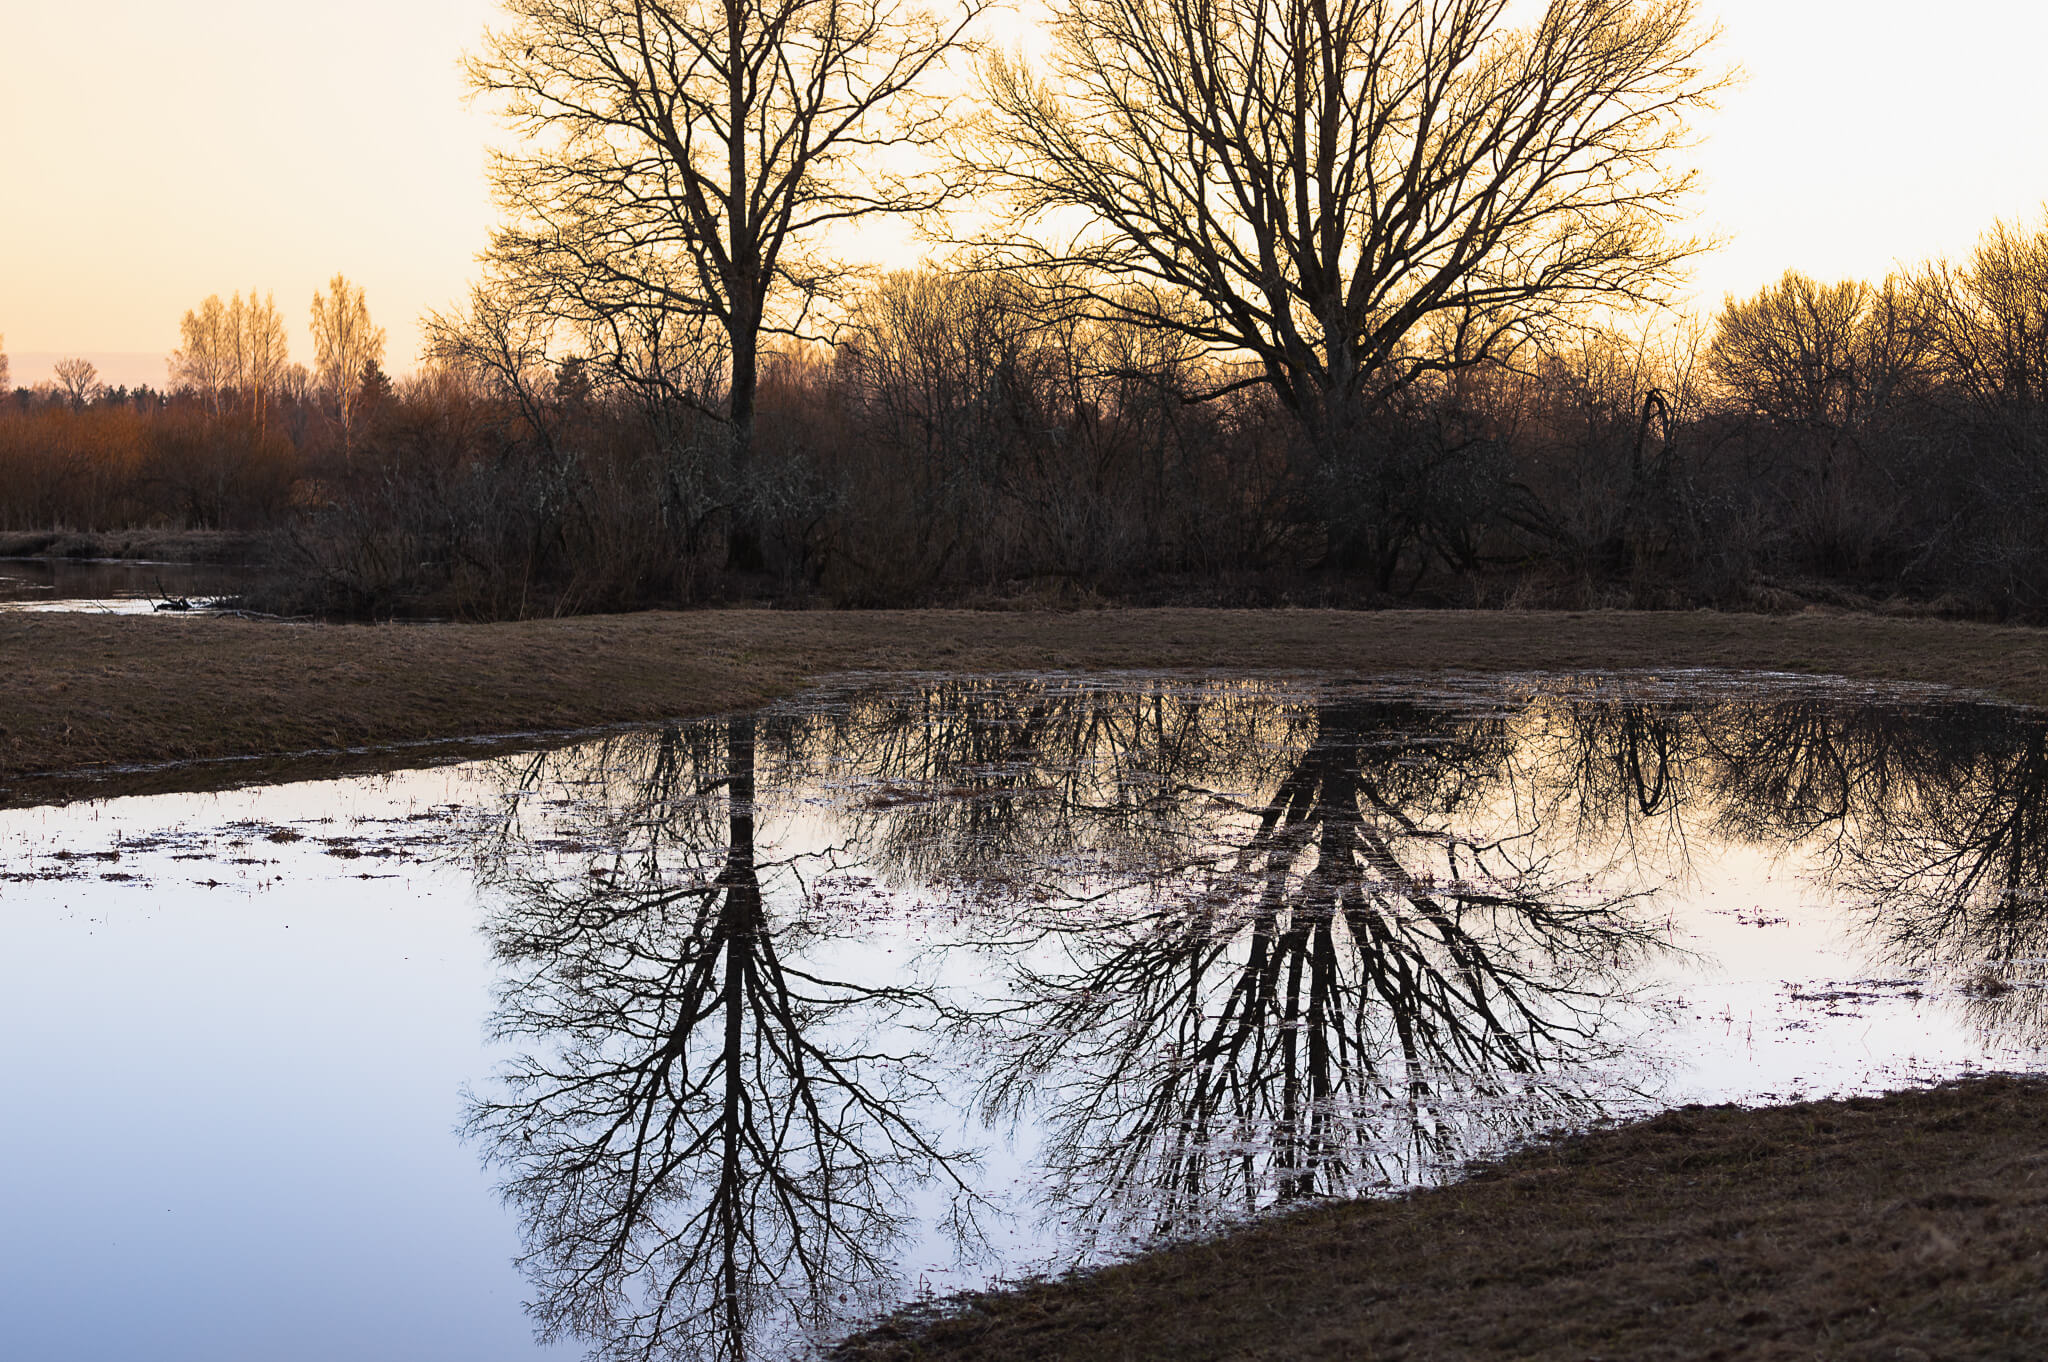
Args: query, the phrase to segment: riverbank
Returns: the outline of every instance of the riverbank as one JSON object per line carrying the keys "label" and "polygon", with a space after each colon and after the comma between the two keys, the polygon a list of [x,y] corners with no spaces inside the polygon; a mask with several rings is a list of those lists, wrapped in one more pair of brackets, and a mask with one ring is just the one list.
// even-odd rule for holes
{"label": "riverbank", "polygon": [[187,564],[238,565],[256,562],[263,556],[264,535],[221,531],[130,530],[101,532],[44,531],[0,531],[0,558],[41,558],[75,560],[121,560]]}
{"label": "riverbank", "polygon": [[2048,1082],[1994,1077],[1893,1096],[1762,1109],[1695,1108],[1525,1151],[1451,1186],[1391,1200],[1344,1203],[1285,1217],[1206,1243],[1160,1251],[1082,1276],[969,1297],[937,1310],[904,1314],[838,1348],[839,1362],[1008,1362],[1012,1359],[1385,1359],[1650,1360],[1707,1359],[2031,1359],[2048,1355]]}
{"label": "riverbank", "polygon": [[[482,625],[297,625],[233,619],[0,614],[0,665],[8,679],[0,720],[0,803],[224,784],[427,760],[419,744],[565,732],[741,709],[799,690],[816,677],[850,671],[1189,668],[1374,673],[1707,667],[1776,670],[1976,688],[2019,703],[2048,704],[2048,631],[1960,622],[1822,614],[1771,616],[1677,613],[1236,611],[1156,609],[1061,613],[712,611],[621,615]],[[159,767],[114,776],[112,767]]]}

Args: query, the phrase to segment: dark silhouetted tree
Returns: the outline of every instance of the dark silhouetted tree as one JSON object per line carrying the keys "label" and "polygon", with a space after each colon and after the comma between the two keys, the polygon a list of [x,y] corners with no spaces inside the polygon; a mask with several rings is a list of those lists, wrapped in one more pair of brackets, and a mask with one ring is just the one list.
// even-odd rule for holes
{"label": "dark silhouetted tree", "polygon": [[972,0],[947,21],[890,0],[508,0],[509,25],[490,34],[469,68],[474,89],[497,100],[527,145],[496,156],[491,176],[509,221],[495,236],[491,254],[508,287],[527,291],[543,310],[585,329],[634,309],[676,319],[659,329],[710,330],[724,339],[727,383],[719,412],[730,430],[730,456],[738,486],[730,550],[735,567],[759,566],[759,534],[744,491],[753,447],[763,334],[799,332],[814,301],[837,290],[846,272],[818,250],[821,231],[863,218],[931,209],[947,195],[938,180],[890,173],[889,167],[938,138],[943,108],[919,95],[918,86],[955,47],[982,4]]}

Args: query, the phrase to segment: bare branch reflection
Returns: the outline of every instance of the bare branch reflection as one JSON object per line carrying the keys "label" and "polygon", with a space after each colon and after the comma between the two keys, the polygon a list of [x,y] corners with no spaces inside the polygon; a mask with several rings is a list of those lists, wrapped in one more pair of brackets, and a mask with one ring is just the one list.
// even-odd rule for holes
{"label": "bare branch reflection", "polygon": [[1935,760],[1913,766],[1895,797],[1873,816],[1857,856],[1840,875],[1843,886],[1866,904],[1872,929],[1896,961],[1941,973],[1962,990],[1971,1019],[1987,1037],[2037,1047],[2048,1043],[2048,725],[2037,716],[1987,708],[1972,715],[1974,724],[1922,724],[1922,731],[1947,737]]}
{"label": "bare branch reflection", "polygon": [[1144,861],[1181,837],[1180,820],[1206,797],[1258,789],[1277,774],[1298,742],[1306,718],[1285,687],[1266,682],[1219,680],[1195,687],[1152,680],[1113,685],[1007,678],[956,678],[864,694],[830,735],[830,766],[860,782],[859,804],[842,812],[856,845],[905,883],[972,887],[984,897],[993,885],[1018,885],[1021,867],[1045,862],[1075,869]]}
{"label": "bare branch reflection", "polygon": [[910,878],[947,872],[971,900],[1007,979],[985,1001],[956,1008],[956,1034],[994,1059],[982,1095],[992,1112],[1045,1120],[1049,1195],[1089,1242],[1103,1233],[1144,1236],[1192,1230],[1282,1199],[1351,1194],[1415,1178],[1517,1132],[1592,1116],[1600,1102],[1579,1073],[1608,1048],[1602,1025],[1630,968],[1661,939],[1619,899],[1579,893],[1523,836],[1470,833],[1495,798],[1512,744],[1494,708],[1243,693],[1064,693],[1056,723],[1043,695],[1006,714],[971,683],[960,691],[929,687],[893,714],[878,700],[876,788],[902,794],[868,801],[865,813],[880,860]]}
{"label": "bare branch reflection", "polygon": [[496,1032],[518,1055],[470,1118],[520,1216],[541,1331],[591,1340],[603,1357],[754,1356],[892,1299],[896,1264],[931,1202],[971,1211],[982,1192],[951,1128],[974,1113],[1036,1134],[1030,1182],[1050,1206],[1064,1256],[1205,1228],[1279,1205],[1418,1182],[1547,1127],[1578,1125],[1650,1101],[1659,963],[1678,950],[1654,894],[1732,847],[1765,850],[1845,908],[1877,957],[1937,987],[1991,1038],[2048,1044],[2048,724],[2029,712],[1787,683],[1762,694],[1713,678],[1354,684],[1155,678],[913,678],[840,690],[748,719],[685,725],[502,766],[507,813],[477,845],[503,977]]}
{"label": "bare branch reflection", "polygon": [[1986,1037],[2029,1046],[2048,1043],[2048,723],[2035,713],[1994,705],[1805,692],[1771,699],[1676,700],[1604,695],[1601,703],[1565,703],[1530,771],[1550,771],[1547,807],[1576,809],[1582,837],[1629,839],[1641,816],[1661,807],[1673,841],[1683,844],[1687,824],[1720,842],[1799,851],[1820,885],[1851,903],[1869,937],[1889,964],[1961,989],[1967,1011]]}
{"label": "bare branch reflection", "polygon": [[502,834],[483,877],[499,903],[488,928],[505,971],[494,1032],[520,1049],[493,1095],[473,1101],[468,1128],[484,1145],[522,1222],[535,1317],[545,1338],[586,1338],[603,1357],[747,1357],[772,1339],[854,1315],[887,1295],[913,1187],[937,1178],[965,1196],[961,1152],[940,1146],[919,1117],[935,1095],[916,1027],[932,1001],[913,985],[842,978],[830,963],[844,929],[816,910],[796,864],[766,862],[755,838],[756,721],[740,719],[611,742],[566,777],[574,809],[549,823],[551,838]]}

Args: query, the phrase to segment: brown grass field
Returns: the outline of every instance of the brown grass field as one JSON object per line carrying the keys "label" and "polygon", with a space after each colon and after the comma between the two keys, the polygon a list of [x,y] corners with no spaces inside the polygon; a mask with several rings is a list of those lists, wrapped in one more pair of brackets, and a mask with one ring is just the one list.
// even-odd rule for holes
{"label": "brown grass field", "polygon": [[932,1315],[907,1315],[839,1347],[838,1362],[1022,1362],[1031,1359],[1203,1362],[1207,1359],[1514,1359],[1518,1362],[1847,1359],[1868,1362],[2048,1358],[2048,1083],[1992,1077],[1904,1095],[1763,1109],[1694,1108],[1524,1151],[1448,1187],[1400,1198],[1325,1206],[1197,1245],[1159,1251],[1088,1275],[974,1297]]}
{"label": "brown grass field", "polygon": [[[1838,614],[1362,612],[1165,609],[1058,613],[713,611],[589,617],[488,625],[292,625],[233,619],[0,613],[0,664],[7,680],[0,712],[0,804],[167,788],[195,788],[426,760],[432,754],[409,744],[559,732],[729,711],[789,693],[822,675],[864,670],[1211,669],[1377,673],[1706,667],[1775,670],[1958,685],[2026,703],[2048,703],[2048,631],[1946,621]],[[138,772],[113,768],[208,763]]]}
{"label": "brown grass field", "polygon": [[[1528,1358],[1533,1359],[2048,1359],[2048,1083],[1995,1079],[1884,1099],[1753,1111],[1693,1110],[1524,1152],[1448,1188],[1394,1200],[1325,1207],[1073,1279],[983,1295],[937,1315],[909,1314],[842,1348],[854,1359]],[[324,626],[213,619],[0,614],[0,805],[414,765],[493,737],[531,746],[540,735],[740,709],[852,670],[1204,669],[1355,674],[1710,668],[1773,670],[1960,686],[2028,704],[2048,704],[2048,631],[1862,615],[1121,610],[1068,613],[727,611],[477,625]]]}

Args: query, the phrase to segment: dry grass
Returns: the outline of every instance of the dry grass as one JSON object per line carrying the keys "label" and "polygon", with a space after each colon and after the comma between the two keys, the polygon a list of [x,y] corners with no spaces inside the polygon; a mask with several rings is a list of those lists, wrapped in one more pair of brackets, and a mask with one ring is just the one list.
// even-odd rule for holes
{"label": "dry grass", "polygon": [[187,530],[130,530],[101,532],[46,531],[0,531],[0,558],[17,557],[147,560],[184,563],[241,564],[259,560],[264,549],[263,536],[251,533]]}
{"label": "dry grass", "polygon": [[[1956,622],[1817,613],[1786,617],[1691,613],[1383,612],[1162,609],[1064,613],[703,611],[473,625],[342,626],[274,624],[239,620],[0,614],[0,663],[8,677],[0,719],[0,801],[16,803],[83,791],[218,785],[260,776],[328,770],[336,751],[489,735],[569,730],[731,710],[796,690],[816,676],[849,670],[1195,668],[1362,672],[1551,670],[1699,666],[1770,669],[1962,685],[2030,703],[2048,702],[2048,631]],[[51,776],[97,767],[288,755],[291,762],[190,769],[85,785]],[[374,758],[386,764],[419,759],[416,751]]]}
{"label": "dry grass", "polygon": [[846,1362],[1062,1359],[1522,1359],[2016,1359],[2048,1357],[2048,1082],[1995,1078],[1891,1097],[1757,1110],[1694,1108],[1521,1153],[1454,1186],[1397,1200],[1343,1204],[1297,1215],[1213,1242],[1156,1253],[1082,1277],[980,1296],[935,1319],[906,1317],[841,1347]]}

